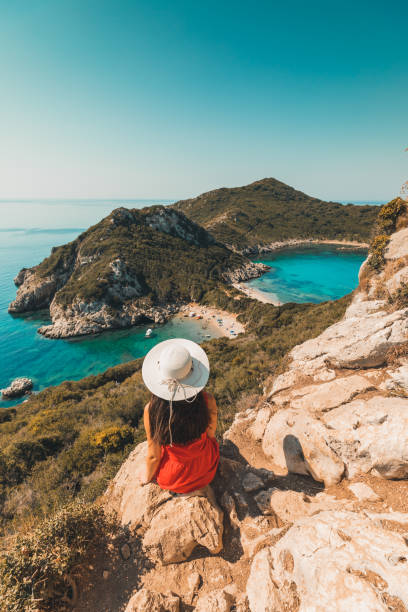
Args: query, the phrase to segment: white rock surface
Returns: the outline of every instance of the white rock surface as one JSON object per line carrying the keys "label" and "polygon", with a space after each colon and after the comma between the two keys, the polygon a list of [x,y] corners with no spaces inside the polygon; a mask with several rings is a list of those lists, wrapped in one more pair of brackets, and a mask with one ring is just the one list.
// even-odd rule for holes
{"label": "white rock surface", "polygon": [[361,501],[377,501],[381,499],[366,483],[359,482],[349,484],[349,488],[355,496],[357,498]]}
{"label": "white rock surface", "polygon": [[9,387],[6,388],[1,391],[3,399],[10,399],[22,396],[30,392],[33,387],[33,381],[28,378],[22,377],[14,380]]}
{"label": "white rock surface", "polygon": [[262,443],[262,449],[266,457],[272,458],[274,463],[283,473],[287,471],[302,474],[309,474],[318,481],[324,482],[328,486],[339,482],[344,472],[344,463],[333,451],[328,444],[328,438],[327,429],[316,419],[305,411],[288,410],[279,410],[270,420],[266,428]]}
{"label": "white rock surface", "polygon": [[404,228],[394,233],[391,236],[385,251],[385,259],[389,260],[401,258],[400,257],[407,254],[408,234],[408,228]]}
{"label": "white rock surface", "polygon": [[143,547],[151,558],[165,564],[183,561],[188,558],[196,546],[203,546],[213,554],[220,552],[223,546],[222,540],[223,530],[223,513],[218,507],[213,505],[206,497],[193,496],[188,498],[176,498],[168,502],[159,508],[153,518],[143,538]]}
{"label": "white rock surface", "polygon": [[349,401],[355,396],[372,388],[372,383],[363,376],[355,374],[344,378],[337,378],[333,381],[318,385],[302,388],[302,397],[291,401],[291,406],[296,409],[306,409],[312,412],[327,411]]}
{"label": "white rock surface", "polygon": [[349,476],[353,477],[374,470],[384,478],[408,478],[408,400],[403,398],[375,396],[365,400],[355,400],[343,406],[334,409],[323,417],[323,421],[329,428],[327,433],[331,446],[346,465]]}
{"label": "white rock surface", "polygon": [[[348,511],[336,512],[326,511],[297,521],[273,547],[266,547],[254,556],[247,585],[247,592],[251,612],[280,612],[296,610],[300,612],[335,612],[404,610],[408,605],[408,549],[403,535],[383,528],[378,521]],[[391,602],[395,607],[390,608]]]}

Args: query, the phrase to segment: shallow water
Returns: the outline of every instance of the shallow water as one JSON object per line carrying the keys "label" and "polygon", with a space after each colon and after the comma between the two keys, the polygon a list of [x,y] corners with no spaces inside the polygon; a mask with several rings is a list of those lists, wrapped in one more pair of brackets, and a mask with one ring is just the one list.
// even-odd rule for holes
{"label": "shallow water", "polygon": [[356,251],[339,249],[338,247],[324,245],[289,249],[277,251],[273,253],[261,256],[254,261],[261,262],[271,266],[270,270],[261,277],[247,282],[248,286],[268,294],[274,294],[280,302],[311,302],[316,303],[339,298],[353,290],[358,285],[358,271],[366,256],[366,251]]}

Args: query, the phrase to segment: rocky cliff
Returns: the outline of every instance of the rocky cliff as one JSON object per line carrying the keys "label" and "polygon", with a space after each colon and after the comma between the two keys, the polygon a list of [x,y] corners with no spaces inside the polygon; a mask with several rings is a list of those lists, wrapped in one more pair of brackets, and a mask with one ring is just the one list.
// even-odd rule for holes
{"label": "rocky cliff", "polygon": [[342,320],[326,329],[321,335],[295,347],[290,353],[285,371],[265,383],[264,396],[256,405],[238,414],[222,441],[220,466],[212,485],[199,495],[178,496],[160,490],[153,482],[141,488],[134,477],[144,460],[145,442],[137,446],[108,488],[104,505],[117,511],[122,524],[129,530],[129,545],[132,557],[125,564],[147,559],[132,596],[124,601],[106,583],[98,593],[111,608],[127,602],[127,610],[197,610],[255,612],[325,612],[329,610],[402,612],[408,610],[408,209],[397,202],[383,212],[383,225],[360,272],[360,283]]}
{"label": "rocky cliff", "polygon": [[265,268],[233,253],[219,243],[205,230],[188,219],[180,212],[160,206],[140,210],[118,209],[70,243],[53,249],[50,256],[34,268],[20,270],[14,281],[18,289],[16,299],[9,305],[9,313],[19,313],[48,308],[53,324],[40,327],[39,332],[49,337],[58,338],[95,333],[108,329],[132,326],[146,319],[161,323],[177,311],[181,303],[199,298],[207,291],[235,281],[259,276]]}

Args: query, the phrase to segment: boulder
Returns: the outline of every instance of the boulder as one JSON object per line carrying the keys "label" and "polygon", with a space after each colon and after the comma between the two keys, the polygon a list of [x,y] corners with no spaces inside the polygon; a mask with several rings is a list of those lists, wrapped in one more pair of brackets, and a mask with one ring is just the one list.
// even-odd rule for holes
{"label": "boulder", "polygon": [[201,595],[198,600],[194,608],[195,612],[230,612],[231,609],[234,603],[234,599],[232,595],[223,589],[218,589],[213,592]]}
{"label": "boulder", "polygon": [[169,491],[163,490],[155,483],[150,483],[141,487],[138,478],[138,473],[144,464],[147,447],[147,441],[137,445],[122,465],[114,478],[110,483],[104,497],[105,507],[116,512],[122,525],[127,526],[132,529],[148,528],[154,514],[161,505],[173,497]]}
{"label": "boulder", "polygon": [[408,605],[408,551],[405,539],[402,534],[384,528],[378,520],[347,511],[324,511],[309,517],[298,520],[274,546],[267,546],[257,553],[253,559],[247,585],[247,594],[251,612],[282,612],[300,610],[317,612],[358,610],[373,611],[405,610]]}
{"label": "boulder", "polygon": [[325,486],[330,486],[340,481],[344,472],[344,463],[329,446],[327,430],[322,423],[305,411],[298,411],[291,409],[283,409],[272,416],[266,428],[262,443],[262,450],[282,472],[289,472],[310,475],[316,480],[324,482]]}
{"label": "boulder", "polygon": [[126,607],[125,612],[179,612],[180,608],[180,599],[178,596],[171,594],[164,595],[164,594],[155,592],[145,588],[144,588],[133,594]]}
{"label": "boulder", "polygon": [[193,496],[186,498],[175,498],[161,506],[153,517],[149,526],[143,538],[143,546],[149,557],[163,564],[185,561],[190,555],[195,547],[199,545],[204,547],[214,554],[220,552],[223,546],[222,540],[223,530],[223,512],[206,497]]}
{"label": "boulder", "polygon": [[222,549],[223,523],[223,513],[216,503],[214,495],[210,487],[185,496],[179,496],[161,489],[154,481],[143,486],[139,484],[138,473],[144,464],[147,442],[143,442],[134,449],[111,482],[104,496],[105,507],[116,512],[121,524],[137,531],[143,538],[142,542],[145,550],[151,558],[163,564],[185,561],[197,545],[204,546],[212,553],[217,553]]}
{"label": "boulder", "polygon": [[323,355],[328,363],[337,368],[365,368],[381,366],[385,363],[388,350],[393,347],[406,341],[408,332],[408,310],[404,309],[389,313],[380,311],[362,316],[346,316],[339,322],[329,327],[319,336],[296,347],[291,351],[290,355],[295,362],[314,359]]}
{"label": "boulder", "polygon": [[2,390],[2,399],[10,399],[20,397],[30,392],[33,387],[33,382],[30,378],[21,377],[23,378],[18,378],[13,381],[10,386]]}
{"label": "boulder", "polygon": [[337,408],[326,414],[322,418],[327,427],[326,436],[331,447],[346,465],[349,478],[372,471],[385,478],[408,478],[408,399],[396,397],[389,397],[375,396],[367,399],[358,399]]}

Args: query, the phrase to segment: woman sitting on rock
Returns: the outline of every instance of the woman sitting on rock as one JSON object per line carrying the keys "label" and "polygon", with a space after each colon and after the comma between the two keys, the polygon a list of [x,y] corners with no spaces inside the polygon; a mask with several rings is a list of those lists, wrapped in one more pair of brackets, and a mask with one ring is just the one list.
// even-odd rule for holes
{"label": "woman sitting on rock", "polygon": [[207,355],[199,345],[189,340],[178,338],[164,341],[153,347],[145,357],[142,370],[143,381],[153,395],[144,410],[144,424],[148,442],[146,458],[145,474],[141,474],[141,485],[153,481],[163,489],[180,494],[195,492],[207,486],[214,478],[219,462],[219,446],[215,436],[217,421],[217,407],[214,397],[203,390],[209,378],[209,363]]}

